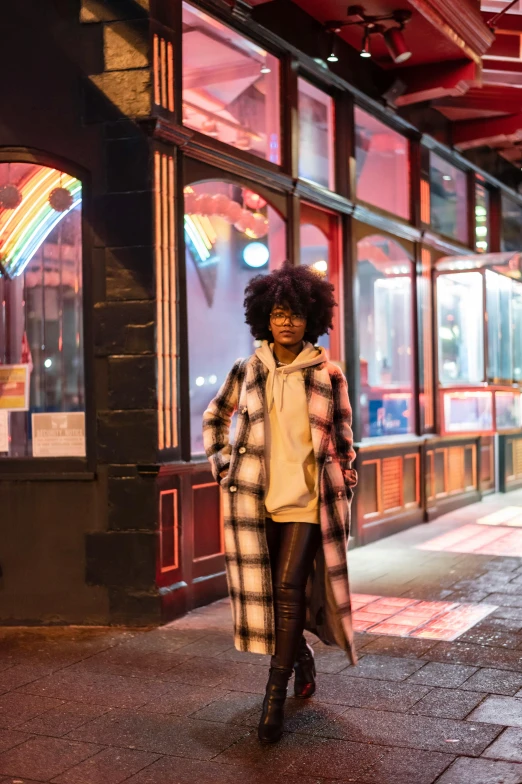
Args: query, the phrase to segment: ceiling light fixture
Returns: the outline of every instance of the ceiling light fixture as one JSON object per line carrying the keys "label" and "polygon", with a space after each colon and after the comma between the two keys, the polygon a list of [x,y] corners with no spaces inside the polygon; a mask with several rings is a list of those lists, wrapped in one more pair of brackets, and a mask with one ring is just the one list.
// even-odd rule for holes
{"label": "ceiling light fixture", "polygon": [[337,53],[337,39],[334,31],[332,31],[330,37],[329,50],[329,54],[327,57],[327,62],[334,63],[338,62],[339,60]]}
{"label": "ceiling light fixture", "polygon": [[265,62],[262,66],[260,70],[260,73],[263,74],[267,74],[271,73],[271,70]]}
{"label": "ceiling light fixture", "polygon": [[328,62],[338,62],[339,58],[334,45],[335,34],[340,32],[342,28],[350,26],[359,26],[363,28],[363,41],[360,56],[364,58],[371,58],[370,46],[371,36],[380,35],[382,36],[392,60],[397,64],[402,64],[411,58],[412,54],[406,43],[403,33],[405,27],[412,18],[412,11],[405,9],[398,9],[384,15],[369,15],[361,5],[348,6],[347,13],[348,21],[332,20],[325,23],[325,28],[331,35],[330,55],[327,59]]}

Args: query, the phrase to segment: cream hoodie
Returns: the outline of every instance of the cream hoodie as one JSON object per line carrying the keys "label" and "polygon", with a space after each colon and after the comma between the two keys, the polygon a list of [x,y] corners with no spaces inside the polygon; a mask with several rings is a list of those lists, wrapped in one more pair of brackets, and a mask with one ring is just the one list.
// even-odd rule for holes
{"label": "cream hoodie", "polygon": [[277,522],[300,522],[319,523],[318,490],[316,463],[313,448],[304,380],[302,369],[326,362],[327,356],[323,348],[317,349],[310,343],[305,343],[301,352],[291,364],[277,367],[271,344],[265,341],[255,354],[268,369],[266,390],[265,429],[265,459],[267,474],[267,484],[265,503],[267,515]]}

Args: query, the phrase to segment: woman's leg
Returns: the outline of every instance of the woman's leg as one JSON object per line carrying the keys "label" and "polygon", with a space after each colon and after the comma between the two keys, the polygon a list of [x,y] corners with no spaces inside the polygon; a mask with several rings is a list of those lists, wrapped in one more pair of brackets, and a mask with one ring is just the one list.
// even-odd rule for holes
{"label": "woman's leg", "polygon": [[306,585],[321,538],[319,525],[303,523],[275,523],[267,518],[266,531],[272,574],[276,637],[275,653],[271,660],[271,667],[258,732],[259,739],[264,743],[273,743],[278,741],[282,735],[284,716],[284,703],[286,698],[288,681],[292,672],[298,645],[304,628],[306,609]]}
{"label": "woman's leg", "polygon": [[[276,650],[271,662],[273,667],[288,669],[293,668],[298,648],[304,627],[306,612],[306,587],[321,540],[320,525],[307,523],[275,523],[269,521],[271,525],[266,527],[277,526],[280,530],[277,534],[270,531],[268,535],[269,546],[271,556],[276,632]],[[276,552],[270,546],[271,538],[277,548]]]}

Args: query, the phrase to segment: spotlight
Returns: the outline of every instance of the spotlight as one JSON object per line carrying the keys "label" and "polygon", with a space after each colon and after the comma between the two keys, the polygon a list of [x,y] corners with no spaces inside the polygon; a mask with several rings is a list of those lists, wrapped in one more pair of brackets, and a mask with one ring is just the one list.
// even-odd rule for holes
{"label": "spotlight", "polygon": [[367,31],[365,31],[362,47],[360,54],[361,58],[371,58],[371,54],[369,46],[369,39],[370,41],[369,35]]}
{"label": "spotlight", "polygon": [[386,45],[391,57],[396,64],[400,64],[405,62],[411,58],[412,53],[407,46],[402,31],[398,28],[393,27],[385,31],[383,35]]}
{"label": "spotlight", "polygon": [[334,63],[339,61],[337,54],[337,40],[334,32],[332,32],[330,36],[329,49],[330,53],[327,58],[327,62]]}
{"label": "spotlight", "polygon": [[260,71],[261,74],[266,74],[271,73],[271,70],[265,62],[261,68]]}

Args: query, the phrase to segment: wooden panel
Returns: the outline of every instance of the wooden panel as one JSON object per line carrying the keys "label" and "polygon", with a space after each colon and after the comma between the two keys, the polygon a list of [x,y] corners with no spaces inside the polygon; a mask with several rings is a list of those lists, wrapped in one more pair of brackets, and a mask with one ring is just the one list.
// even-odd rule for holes
{"label": "wooden panel", "polygon": [[220,494],[219,487],[215,482],[193,485],[194,552],[194,560],[196,561],[222,554],[224,549]]}
{"label": "wooden panel", "polygon": [[175,489],[166,490],[160,491],[160,569],[161,573],[169,572],[178,568],[179,560],[179,554],[178,499],[178,491]]}
{"label": "wooden panel", "polygon": [[447,492],[454,493],[463,491],[465,485],[464,480],[464,448],[460,446],[450,447],[448,451],[448,473]]}
{"label": "wooden panel", "polygon": [[402,457],[385,458],[382,462],[382,500],[383,510],[386,511],[402,507],[402,482],[403,478],[402,473]]}
{"label": "wooden panel", "polygon": [[429,451],[426,455],[426,496],[429,501],[435,498],[435,456],[433,451]]}
{"label": "wooden panel", "polygon": [[435,488],[435,495],[438,496],[446,494],[446,449],[436,449],[434,456],[434,466]]}
{"label": "wooden panel", "polygon": [[419,470],[419,454],[413,454],[411,455],[405,455],[403,469],[403,498],[405,507],[413,505],[417,505],[420,503]]}
{"label": "wooden panel", "polygon": [[476,478],[476,450],[474,445],[465,446],[464,453],[464,489],[469,490],[475,488],[477,483]]}
{"label": "wooden panel", "polygon": [[379,514],[380,508],[380,460],[374,461],[364,461],[361,467],[361,480],[359,483],[357,491],[362,502],[363,516],[366,517]]}
{"label": "wooden panel", "polygon": [[514,473],[516,477],[522,476],[522,439],[514,439],[513,443],[514,461],[513,459],[514,467]]}
{"label": "wooden panel", "polygon": [[505,448],[505,457],[506,461],[505,468],[505,475],[506,479],[514,479],[514,466],[515,462],[514,457],[514,440],[511,439],[507,441]]}
{"label": "wooden panel", "polygon": [[482,484],[489,484],[494,481],[494,447],[491,439],[489,439],[482,443],[480,455],[481,456],[480,465],[480,476]]}

